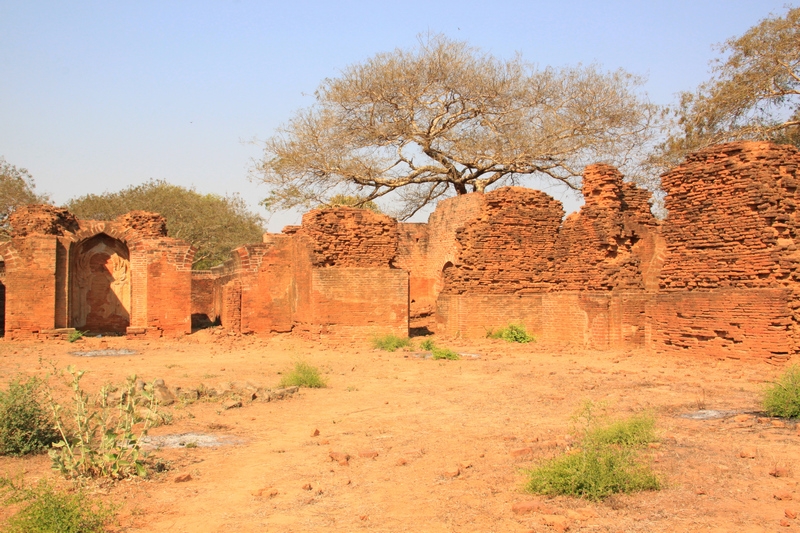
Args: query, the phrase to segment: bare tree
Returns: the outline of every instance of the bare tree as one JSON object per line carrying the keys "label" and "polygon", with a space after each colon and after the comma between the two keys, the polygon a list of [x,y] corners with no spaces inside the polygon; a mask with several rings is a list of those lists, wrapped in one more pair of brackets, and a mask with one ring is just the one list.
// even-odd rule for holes
{"label": "bare tree", "polygon": [[380,54],[348,68],[337,78],[325,80],[316,92],[316,104],[301,111],[266,142],[264,157],[253,169],[254,175],[271,187],[264,205],[270,210],[329,203],[328,198],[344,194],[369,202],[394,191],[403,205],[393,213],[404,219],[447,194],[463,194],[505,184],[520,184],[526,176],[541,174],[577,190],[585,163],[604,161],[624,166],[647,137],[656,108],[636,93],[642,80],[621,70],[607,73],[593,66],[540,70],[518,56],[506,62],[438,34],[420,41],[419,48]]}
{"label": "bare tree", "polygon": [[654,164],[665,170],[677,164],[689,153],[713,144],[741,139],[768,140],[800,146],[800,8],[789,9],[784,17],[772,16],[763,20],[741,36],[729,40],[719,47],[723,57],[715,60],[711,79],[693,92],[682,92],[680,102],[674,110],[675,128],[673,132],[652,158]]}

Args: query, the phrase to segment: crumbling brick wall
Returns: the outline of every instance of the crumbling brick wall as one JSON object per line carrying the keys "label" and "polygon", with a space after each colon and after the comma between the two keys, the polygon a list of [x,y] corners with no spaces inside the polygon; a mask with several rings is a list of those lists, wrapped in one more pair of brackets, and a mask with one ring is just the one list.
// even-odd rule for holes
{"label": "crumbling brick wall", "polygon": [[[106,301],[104,296],[95,294],[92,305],[81,303],[79,290],[108,290],[108,307],[102,313],[107,314],[115,308],[106,325],[94,319],[91,327],[120,331],[120,315],[129,323],[128,333],[153,330],[161,334],[176,335],[190,332],[191,280],[190,272],[194,249],[186,243],[165,236],[165,221],[160,215],[143,212],[132,212],[113,221],[80,221],[65,209],[42,205],[30,205],[16,210],[11,216],[11,241],[0,245],[0,252],[7,265],[7,292],[6,333],[9,338],[30,337],[58,328],[76,327],[75,318],[102,311],[97,307]],[[102,279],[103,268],[112,268],[111,264],[102,264],[105,256],[99,256],[101,262],[93,266],[78,260],[86,242],[107,243],[122,255],[109,251],[114,256],[114,269],[106,273],[107,280]],[[113,299],[123,293],[130,294],[130,301]],[[91,287],[75,282],[80,275]],[[90,305],[81,311],[75,305]]]}
{"label": "crumbling brick wall", "polygon": [[651,311],[654,347],[659,350],[680,350],[697,348],[732,357],[750,356],[783,359],[798,351],[800,336],[798,329],[800,299],[797,287],[800,253],[797,248],[797,217],[800,153],[794,147],[763,142],[736,142],[712,147],[688,156],[685,162],[662,177],[663,186],[667,191],[666,205],[669,215],[663,229],[666,246],[665,261],[660,277],[660,296]]}

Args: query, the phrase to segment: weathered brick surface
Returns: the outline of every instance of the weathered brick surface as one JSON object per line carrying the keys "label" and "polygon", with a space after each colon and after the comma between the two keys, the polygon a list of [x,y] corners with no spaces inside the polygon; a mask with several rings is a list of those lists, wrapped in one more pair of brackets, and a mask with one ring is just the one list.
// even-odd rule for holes
{"label": "weathered brick surface", "polygon": [[75,216],[66,209],[47,205],[33,204],[19,207],[9,217],[9,223],[12,227],[11,234],[12,238],[21,238],[31,235],[56,235],[61,236],[67,233],[75,233],[78,229],[78,222]]}
{"label": "weathered brick surface", "polygon": [[312,244],[312,266],[317,267],[389,267],[397,254],[398,235],[397,222],[385,215],[378,214],[368,210],[344,207],[339,208],[314,210],[304,214],[302,226],[298,233],[308,238],[308,242]]}
{"label": "weathered brick surface", "polygon": [[800,253],[796,244],[798,225],[797,215],[800,153],[793,147],[762,142],[736,142],[713,147],[689,156],[683,164],[663,176],[663,184],[668,193],[666,204],[669,216],[663,228],[666,250],[660,278],[659,306],[653,310],[653,347],[657,350],[682,350],[690,347],[780,359],[800,349],[800,312],[800,292],[797,287]]}
{"label": "weathered brick surface", "polygon": [[456,231],[456,240],[458,244],[458,255],[452,266],[444,269],[444,285],[442,292],[449,294],[480,293],[509,294],[539,291],[548,287],[553,281],[554,247],[562,217],[564,213],[560,202],[540,191],[515,187],[505,187],[483,195],[483,205],[479,215]]}

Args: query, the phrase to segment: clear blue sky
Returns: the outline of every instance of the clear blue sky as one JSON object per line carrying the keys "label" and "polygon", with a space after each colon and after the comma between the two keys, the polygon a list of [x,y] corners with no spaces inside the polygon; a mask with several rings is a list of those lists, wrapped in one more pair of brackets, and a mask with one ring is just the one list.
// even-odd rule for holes
{"label": "clear blue sky", "polygon": [[[256,211],[267,190],[247,180],[249,164],[262,153],[257,141],[267,138],[299,108],[311,105],[319,82],[378,52],[414,46],[420,33],[437,32],[465,41],[505,59],[517,52],[541,67],[596,63],[610,70],[621,68],[649,78],[645,88],[652,102],[670,104],[678,91],[693,89],[708,77],[708,62],[717,55],[712,46],[747,30],[770,13],[784,14],[785,0],[557,1],[411,1],[360,2],[262,1],[141,1],[57,2],[0,0],[0,153],[9,163],[30,169],[40,192],[49,192],[56,203],[91,192],[114,191],[155,178],[210,193],[241,193]],[[296,214],[275,215],[268,225],[272,231],[299,220]]]}

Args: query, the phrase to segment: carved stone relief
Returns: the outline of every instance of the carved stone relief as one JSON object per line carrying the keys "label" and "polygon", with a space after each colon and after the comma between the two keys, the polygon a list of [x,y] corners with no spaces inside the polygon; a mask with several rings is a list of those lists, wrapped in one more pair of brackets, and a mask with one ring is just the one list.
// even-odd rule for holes
{"label": "carved stone relief", "polygon": [[127,247],[123,243],[104,234],[101,234],[80,244],[73,254],[70,315],[72,327],[93,332],[124,332],[130,323],[131,294],[130,279],[130,265]]}

